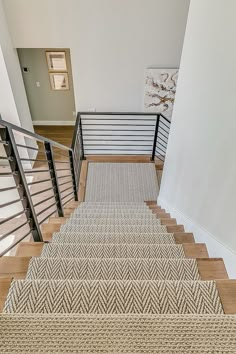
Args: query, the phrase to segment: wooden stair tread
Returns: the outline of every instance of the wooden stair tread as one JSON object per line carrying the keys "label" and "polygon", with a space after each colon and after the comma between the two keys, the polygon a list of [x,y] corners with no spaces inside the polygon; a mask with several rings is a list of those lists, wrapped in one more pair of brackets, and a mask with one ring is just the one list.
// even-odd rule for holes
{"label": "wooden stair tread", "polygon": [[186,243],[188,244],[182,244],[182,245],[184,249],[185,256],[188,258],[209,258],[209,257],[206,245],[204,244],[196,243],[194,244],[190,243]]}
{"label": "wooden stair tread", "polygon": [[195,243],[194,237],[192,233],[179,232],[175,232],[177,233],[174,233],[174,236],[176,244],[189,243]]}
{"label": "wooden stair tread", "polygon": [[236,280],[230,280],[216,280],[216,283],[219,294],[225,314],[236,314]]}
{"label": "wooden stair tread", "polygon": [[19,245],[16,252],[16,256],[21,257],[27,257],[40,256],[41,254],[44,243],[45,242],[23,242],[19,244]]}
{"label": "wooden stair tread", "polygon": [[31,257],[8,256],[7,256],[5,257],[1,257],[0,260],[0,278],[12,277],[16,279],[24,279],[26,275]]}
{"label": "wooden stair tread", "polygon": [[221,258],[200,258],[202,259],[197,259],[198,269],[202,280],[207,280],[224,279],[228,279],[228,275],[225,267],[224,260]]}

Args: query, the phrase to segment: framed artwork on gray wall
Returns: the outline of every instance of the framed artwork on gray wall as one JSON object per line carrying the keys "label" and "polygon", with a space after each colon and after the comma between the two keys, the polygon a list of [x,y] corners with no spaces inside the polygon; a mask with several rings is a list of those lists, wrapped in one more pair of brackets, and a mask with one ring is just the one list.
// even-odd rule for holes
{"label": "framed artwork on gray wall", "polygon": [[68,73],[49,73],[51,85],[52,90],[69,90],[69,84]]}
{"label": "framed artwork on gray wall", "polygon": [[46,55],[48,68],[49,72],[66,72],[67,70],[66,54],[65,51],[46,51]]}

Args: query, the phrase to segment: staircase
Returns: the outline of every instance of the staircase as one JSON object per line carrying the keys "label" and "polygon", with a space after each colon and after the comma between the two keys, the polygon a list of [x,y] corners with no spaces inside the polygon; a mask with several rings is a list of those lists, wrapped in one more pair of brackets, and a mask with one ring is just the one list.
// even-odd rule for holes
{"label": "staircase", "polygon": [[[236,353],[236,319],[234,315],[226,314],[232,294],[225,297],[223,287],[231,285],[231,290],[236,287],[228,280],[222,259],[211,259],[205,256],[204,245],[195,244],[190,234],[168,232],[168,218],[157,218],[158,214],[162,216],[166,215],[154,203],[136,202],[81,202],[61,227],[59,232],[53,233],[50,243],[40,244],[41,248],[37,256],[29,259],[28,269],[25,279],[16,279],[12,281],[0,319],[0,326],[3,331],[0,340],[1,352],[15,353],[19,352],[26,353],[44,352],[55,353]],[[213,280],[217,275],[225,280]],[[178,226],[172,224],[172,229]]]}
{"label": "staircase", "polygon": [[[155,164],[145,157],[87,156],[72,176],[73,193],[77,199],[77,183],[79,200],[71,200],[63,205],[59,198],[55,199],[63,208],[57,216],[50,214],[40,225],[37,242],[27,241],[19,242],[15,256],[0,257],[0,343],[0,353],[128,353],[137,354],[146,353],[173,354],[236,353],[236,280],[229,280],[222,258],[210,258],[205,244],[195,243],[193,234],[185,232],[183,225],[177,225],[176,220],[156,203],[158,189],[155,171]],[[74,182],[79,174],[79,183]]]}

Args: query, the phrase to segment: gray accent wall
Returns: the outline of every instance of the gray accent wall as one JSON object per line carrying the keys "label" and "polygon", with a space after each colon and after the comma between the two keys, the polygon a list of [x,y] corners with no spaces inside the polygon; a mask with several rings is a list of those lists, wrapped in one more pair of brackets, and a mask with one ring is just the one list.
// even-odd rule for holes
{"label": "gray accent wall", "polygon": [[[69,79],[69,90],[61,91],[52,90],[51,87],[45,51],[48,50],[56,50],[54,49],[34,49],[32,48],[28,49],[24,48],[22,49],[18,49],[18,53],[21,69],[26,66],[30,71],[26,73],[22,71],[23,78],[33,123],[45,121],[47,125],[50,121],[69,122],[76,120],[73,112],[75,112],[75,105],[73,84],[70,54],[70,50],[66,49],[67,66]],[[35,84],[38,82],[40,83],[40,88]]]}

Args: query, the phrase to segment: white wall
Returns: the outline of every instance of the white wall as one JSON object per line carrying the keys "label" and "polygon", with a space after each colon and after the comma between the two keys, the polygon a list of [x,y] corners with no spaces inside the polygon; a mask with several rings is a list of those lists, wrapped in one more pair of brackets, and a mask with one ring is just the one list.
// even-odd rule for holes
{"label": "white wall", "polygon": [[144,72],[147,67],[178,67],[181,53],[188,10],[189,0],[84,0],[20,0],[5,0],[4,2],[10,29],[15,48],[41,48],[52,47],[71,48],[71,55],[76,104],[77,110],[92,108],[99,110],[130,110],[139,111],[143,109],[144,82]]}
{"label": "white wall", "polygon": [[1,48],[0,57],[0,113],[4,119],[32,131],[33,129],[30,113],[24,87],[22,75],[16,50],[13,47],[12,41],[9,33],[2,1],[0,0],[0,50]]}
{"label": "white wall", "polygon": [[[236,58],[236,23],[235,19],[236,9],[236,0],[192,0],[191,2],[183,50],[177,93],[167,154],[162,183],[159,200],[160,204],[171,210],[173,214],[188,224],[190,229],[194,229],[196,237],[204,241],[209,240],[210,254],[221,256],[227,253],[228,255],[226,260],[230,274],[236,276],[236,235],[235,231],[236,193],[236,161],[235,157],[236,147],[236,72],[235,68]],[[232,254],[226,249],[232,250]]]}

